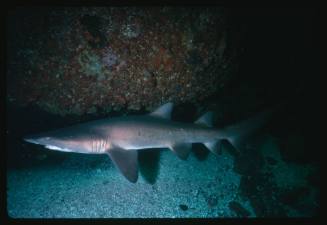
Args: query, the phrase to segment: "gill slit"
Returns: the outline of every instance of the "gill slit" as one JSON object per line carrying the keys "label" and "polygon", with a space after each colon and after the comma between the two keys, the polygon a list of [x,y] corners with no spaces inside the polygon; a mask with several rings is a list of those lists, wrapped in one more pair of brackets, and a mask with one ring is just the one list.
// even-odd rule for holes
{"label": "gill slit", "polygon": [[92,153],[94,153],[95,149],[94,151],[94,137],[92,137],[92,141],[91,148]]}
{"label": "gill slit", "polygon": [[105,140],[101,139],[101,152],[104,148],[104,141]]}

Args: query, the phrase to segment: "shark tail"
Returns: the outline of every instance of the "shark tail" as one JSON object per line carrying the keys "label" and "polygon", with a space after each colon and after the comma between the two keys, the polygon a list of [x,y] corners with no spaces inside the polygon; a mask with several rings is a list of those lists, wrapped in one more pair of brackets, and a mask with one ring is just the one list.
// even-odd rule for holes
{"label": "shark tail", "polygon": [[[271,116],[271,115],[277,108],[273,108],[262,112],[254,116],[233,125],[225,127],[221,131],[221,139],[216,140],[211,142],[203,143],[210,151],[217,155],[221,152],[222,141],[227,140],[239,153],[245,146],[246,140],[252,136],[256,132],[265,125],[267,121]],[[213,112],[207,112],[194,123],[204,125],[209,127],[213,127]]]}
{"label": "shark tail", "polygon": [[250,138],[265,125],[271,116],[272,114],[276,109],[275,107],[259,113],[251,117],[233,125],[227,127],[223,129],[223,135],[228,142],[239,152],[244,148],[246,147],[246,141]]}

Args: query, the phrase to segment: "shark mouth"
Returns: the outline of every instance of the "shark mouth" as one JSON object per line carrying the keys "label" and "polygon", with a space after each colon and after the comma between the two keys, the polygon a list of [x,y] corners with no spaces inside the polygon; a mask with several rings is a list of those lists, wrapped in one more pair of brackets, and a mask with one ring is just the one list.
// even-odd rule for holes
{"label": "shark mouth", "polygon": [[62,148],[52,145],[45,145],[45,148],[47,148],[51,150],[56,150],[66,152],[72,152],[72,150],[67,148]]}

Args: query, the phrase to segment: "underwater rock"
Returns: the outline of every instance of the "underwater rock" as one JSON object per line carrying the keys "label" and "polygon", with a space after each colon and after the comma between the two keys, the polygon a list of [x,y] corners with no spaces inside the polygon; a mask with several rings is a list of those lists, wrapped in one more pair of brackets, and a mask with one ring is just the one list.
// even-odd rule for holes
{"label": "underwater rock", "polygon": [[[250,174],[254,171],[260,171],[264,164],[264,159],[260,152],[259,152],[256,150],[251,150],[253,151],[248,151],[247,154],[242,154],[236,157],[234,167],[234,171],[240,174],[246,175]],[[252,162],[257,162],[255,163]]]}
{"label": "underwater rock", "polygon": [[109,180],[105,180],[101,183],[104,185],[106,185],[110,183],[110,181]]}
{"label": "underwater rock", "polygon": [[80,22],[83,27],[85,31],[86,38],[88,42],[92,47],[97,48],[101,48],[105,46],[106,44],[106,39],[104,34],[102,30],[102,21],[100,16],[94,15],[84,15],[80,20]]}
{"label": "underwater rock", "polygon": [[273,166],[277,164],[279,162],[277,160],[273,158],[268,156],[267,158],[266,156],[266,160],[268,164]]}
{"label": "underwater rock", "polygon": [[115,54],[111,48],[109,48],[105,50],[103,54],[104,55],[102,59],[102,64],[103,62],[104,66],[110,69],[116,64],[117,64],[118,60],[118,58],[116,54]]}
{"label": "underwater rock", "polygon": [[93,52],[89,50],[84,50],[79,56],[78,61],[80,65],[82,72],[88,76],[99,75],[101,75],[102,71],[102,65],[100,62],[100,57]]}
{"label": "underwater rock", "polygon": [[94,106],[90,108],[87,112],[89,114],[93,114],[97,112],[97,108]]}
{"label": "underwater rock", "polygon": [[231,201],[228,206],[229,206],[230,209],[235,212],[237,216],[242,217],[248,217],[250,216],[250,212],[244,208],[241,204],[235,201]]}
{"label": "underwater rock", "polygon": [[201,57],[197,51],[195,50],[194,50],[190,52],[188,57],[186,58],[186,62],[191,65],[197,65],[202,64],[203,61]]}
{"label": "underwater rock", "polygon": [[180,209],[184,211],[188,210],[188,206],[184,204],[180,204],[182,205],[179,205]]}
{"label": "underwater rock", "polygon": [[[129,110],[138,110],[142,108],[150,110],[167,101],[172,101],[178,104],[188,102],[194,104],[198,104],[208,97],[224,89],[232,78],[237,66],[237,43],[226,47],[228,26],[226,14],[228,10],[217,7],[204,7],[186,10],[180,7],[137,8],[133,7],[112,7],[106,8],[98,7],[82,8],[50,8],[43,10],[42,15],[48,19],[41,23],[37,13],[27,8],[22,16],[20,11],[11,14],[10,20],[12,25],[8,36],[10,56],[8,72],[11,78],[9,82],[8,95],[18,106],[37,105],[43,109],[54,114],[67,115],[71,114],[82,115],[95,111],[91,109],[94,105],[101,111],[122,109]],[[23,35],[17,35],[22,29],[23,25],[26,30],[33,27],[33,32],[27,32]],[[23,66],[18,68],[14,66],[18,63]],[[56,107],[43,107],[47,105],[55,105]],[[227,54],[230,50],[233,54]]]}
{"label": "underwater rock", "polygon": [[211,194],[213,195],[208,196],[206,200],[207,200],[207,205],[208,203],[209,208],[215,207],[218,203],[218,198],[215,194]]}
{"label": "underwater rock", "polygon": [[295,207],[297,207],[302,199],[306,196],[309,195],[310,191],[308,187],[298,187],[294,188],[283,190],[280,193],[280,199],[284,204],[289,205]]}
{"label": "underwater rock", "polygon": [[245,197],[249,199],[250,203],[254,210],[256,216],[261,217],[269,216],[274,217],[283,217],[287,215],[282,206],[276,199],[276,190],[277,190],[276,186],[269,178],[269,176],[266,176],[258,171],[254,171],[251,176],[242,176],[240,184],[240,194]]}
{"label": "underwater rock", "polygon": [[138,24],[124,24],[122,27],[121,32],[123,35],[124,36],[128,38],[134,38],[138,37],[141,32],[140,27]]}

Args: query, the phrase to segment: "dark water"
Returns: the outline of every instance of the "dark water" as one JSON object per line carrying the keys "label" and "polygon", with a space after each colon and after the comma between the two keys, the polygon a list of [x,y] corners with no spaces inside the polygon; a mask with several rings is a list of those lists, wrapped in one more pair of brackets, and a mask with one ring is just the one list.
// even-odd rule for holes
{"label": "dark water", "polygon": [[[313,217],[318,215],[320,206],[320,154],[319,131],[320,117],[318,69],[314,41],[314,36],[311,32],[311,17],[302,15],[306,10],[299,11],[301,15],[288,16],[287,10],[279,10],[285,16],[264,15],[254,10],[253,16],[244,16],[247,12],[235,11],[234,20],[236,28],[241,22],[247,25],[242,44],[245,50],[240,60],[239,73],[225,90],[204,100],[203,106],[216,112],[216,126],[222,126],[236,122],[280,102],[286,102],[280,110],[276,112],[264,128],[253,138],[249,140],[249,147],[240,154],[226,142],[220,155],[215,156],[199,144],[194,144],[191,156],[185,161],[181,161],[168,149],[141,151],[139,156],[140,176],[136,184],[129,183],[117,170],[106,155],[85,155],[52,151],[21,141],[24,135],[62,127],[77,123],[107,117],[105,113],[91,116],[55,116],[33,106],[23,108],[7,102],[6,106],[7,194],[6,204],[8,215],[13,218],[196,218],[255,217]],[[198,109],[194,104],[186,102],[175,107],[172,120],[193,122],[199,115]],[[125,113],[134,114],[143,114],[145,110],[136,112],[113,112],[111,116],[120,116]]]}

